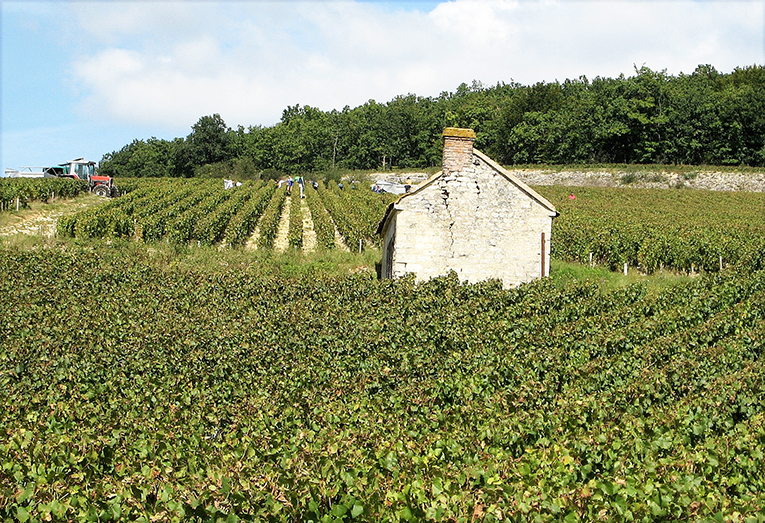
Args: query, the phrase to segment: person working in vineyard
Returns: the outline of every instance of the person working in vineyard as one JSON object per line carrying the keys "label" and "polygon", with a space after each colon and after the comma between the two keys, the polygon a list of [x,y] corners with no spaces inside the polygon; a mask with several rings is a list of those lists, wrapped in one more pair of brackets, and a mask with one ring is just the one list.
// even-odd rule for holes
{"label": "person working in vineyard", "polygon": [[290,175],[287,180],[287,195],[290,196],[291,196],[292,187],[294,182],[292,177]]}
{"label": "person working in vineyard", "polygon": [[409,193],[412,185],[412,181],[410,177],[407,177],[404,187],[406,193]]}
{"label": "person working in vineyard", "polygon": [[305,198],[304,193],[305,181],[303,176],[302,175],[297,177],[297,182],[299,186],[300,194],[301,199]]}

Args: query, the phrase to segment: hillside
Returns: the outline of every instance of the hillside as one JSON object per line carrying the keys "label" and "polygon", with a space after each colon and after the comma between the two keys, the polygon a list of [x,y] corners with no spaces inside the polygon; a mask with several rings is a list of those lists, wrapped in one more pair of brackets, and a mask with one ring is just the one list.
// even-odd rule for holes
{"label": "hillside", "polygon": [[[498,282],[464,285],[452,274],[418,284],[411,278],[378,280],[372,267],[380,256],[371,231],[391,196],[331,183],[308,189],[304,200],[271,182],[250,182],[226,191],[220,180],[124,180],[125,196],[107,201],[81,196],[64,204],[31,203],[29,211],[3,211],[2,220],[37,214],[44,205],[94,205],[59,218],[57,238],[0,239],[0,507],[0,521],[565,521],[761,521],[765,502],[765,193],[580,187],[572,200],[567,186],[536,186],[561,212],[553,227],[554,276],[505,291]],[[629,276],[614,278],[607,270],[630,264]],[[361,244],[363,252],[341,250]]]}

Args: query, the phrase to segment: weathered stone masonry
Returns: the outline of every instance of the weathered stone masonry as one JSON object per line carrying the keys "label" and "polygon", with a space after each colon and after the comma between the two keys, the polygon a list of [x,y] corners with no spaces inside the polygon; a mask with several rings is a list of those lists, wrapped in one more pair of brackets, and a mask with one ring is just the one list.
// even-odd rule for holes
{"label": "weathered stone masonry", "polygon": [[450,128],[450,133],[444,135],[444,148],[442,166],[443,173],[459,172],[469,166],[472,161],[473,144],[475,140],[476,136],[473,130],[467,129]]}
{"label": "weathered stone masonry", "polygon": [[443,171],[435,175],[389,206],[377,230],[383,237],[383,263],[382,272],[384,277],[398,277],[414,272],[420,281],[455,270],[460,279],[475,282],[490,279],[500,279],[507,288],[549,274],[549,255],[552,218],[557,215],[553,206],[518,179],[479,151],[473,149],[474,134],[473,130],[447,128],[444,132]]}

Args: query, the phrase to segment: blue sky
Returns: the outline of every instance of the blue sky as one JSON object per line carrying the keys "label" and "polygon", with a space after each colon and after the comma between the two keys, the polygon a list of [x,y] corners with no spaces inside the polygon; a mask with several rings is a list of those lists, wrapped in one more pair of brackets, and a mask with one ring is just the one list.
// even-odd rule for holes
{"label": "blue sky", "polygon": [[332,1],[128,2],[58,2],[2,0],[2,167],[39,166],[59,163],[79,156],[95,160],[137,139],[184,137],[201,116],[219,113],[229,126],[274,125],[287,105],[311,105],[324,110],[360,105],[372,98],[383,103],[400,94],[434,96],[475,80],[488,84],[516,81],[525,84],[586,76],[612,77],[631,74],[641,65],[675,74],[692,72],[698,64],[709,64],[726,73],[739,66],[765,63],[765,1],[511,0],[453,0],[446,2]]}

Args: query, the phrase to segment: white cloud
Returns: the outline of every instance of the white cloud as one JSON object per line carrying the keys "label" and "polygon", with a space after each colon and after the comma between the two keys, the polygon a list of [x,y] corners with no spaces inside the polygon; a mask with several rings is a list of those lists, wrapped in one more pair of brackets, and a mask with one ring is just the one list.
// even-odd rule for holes
{"label": "white cloud", "polygon": [[467,44],[472,48],[492,47],[509,43],[513,37],[517,36],[519,28],[514,17],[522,13],[521,5],[516,1],[468,1],[450,2],[439,5],[431,14],[430,18],[439,32],[456,42]]}
{"label": "white cloud", "polygon": [[82,32],[90,34],[90,44],[83,44],[74,71],[85,93],[81,107],[98,118],[186,129],[202,115],[219,112],[230,125],[273,124],[287,105],[308,104],[326,110],[358,105],[371,98],[384,102],[399,94],[434,95],[475,79],[491,84],[499,81],[528,83],[578,77],[630,75],[634,63],[674,73],[691,72],[698,64],[709,63],[726,72],[736,66],[763,62],[763,4],[754,2],[629,2],[550,2],[457,0],[440,4],[429,13],[384,9],[375,4],[350,2],[96,3],[73,4]]}

